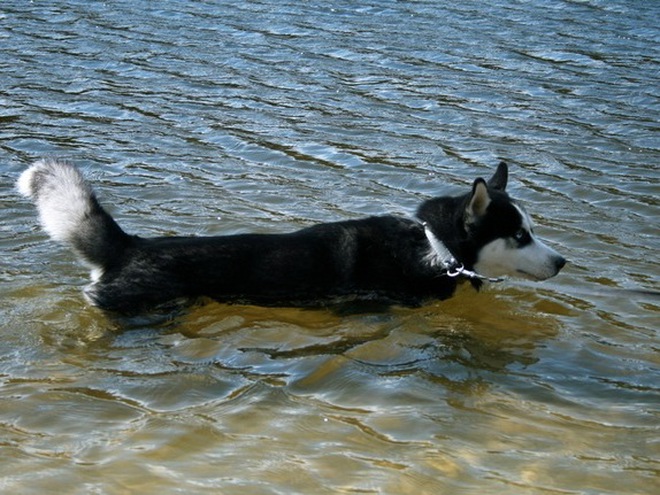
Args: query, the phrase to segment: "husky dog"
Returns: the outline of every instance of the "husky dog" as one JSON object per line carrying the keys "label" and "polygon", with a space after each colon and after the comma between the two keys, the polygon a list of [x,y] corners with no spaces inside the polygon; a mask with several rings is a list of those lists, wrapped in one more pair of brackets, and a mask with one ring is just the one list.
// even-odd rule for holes
{"label": "husky dog", "polygon": [[488,181],[478,177],[467,193],[454,197],[446,196],[423,201],[414,219],[389,215],[315,225],[292,233],[234,235],[211,237],[167,237],[145,238],[125,233],[100,204],[90,186],[76,167],[63,161],[45,158],[23,172],[17,184],[19,192],[36,203],[42,227],[52,239],[70,247],[91,270],[92,283],[83,291],[89,301],[103,309],[120,312],[135,312],[175,300],[208,297],[219,301],[271,305],[320,306],[341,301],[369,300],[390,304],[418,305],[428,300],[449,298],[461,279],[469,279],[478,290],[484,278],[511,276],[542,280],[556,275],[566,262],[562,256],[535,237],[529,214],[505,192],[508,176],[508,166],[502,162]]}

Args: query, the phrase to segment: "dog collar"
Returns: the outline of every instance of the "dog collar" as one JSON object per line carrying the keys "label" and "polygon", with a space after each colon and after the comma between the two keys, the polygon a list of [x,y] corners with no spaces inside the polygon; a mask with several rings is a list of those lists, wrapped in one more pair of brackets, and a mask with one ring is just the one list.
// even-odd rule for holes
{"label": "dog collar", "polygon": [[464,276],[471,279],[475,279],[484,280],[492,282],[501,282],[504,278],[490,277],[481,275],[474,271],[466,269],[463,264],[459,262],[447,247],[435,236],[426,222],[420,221],[426,237],[433,252],[439,261],[439,263],[445,271],[447,276],[452,277]]}

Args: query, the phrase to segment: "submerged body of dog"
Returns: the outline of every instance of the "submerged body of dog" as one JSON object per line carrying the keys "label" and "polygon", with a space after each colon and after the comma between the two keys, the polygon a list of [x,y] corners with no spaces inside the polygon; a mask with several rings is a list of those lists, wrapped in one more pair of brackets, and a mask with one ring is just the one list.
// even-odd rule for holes
{"label": "submerged body of dog", "polygon": [[[488,277],[517,276],[538,280],[554,276],[566,264],[563,257],[534,237],[529,217],[519,205],[506,194],[507,168],[503,162],[489,181],[476,179],[469,193],[456,197],[441,197],[426,201],[419,208],[416,219],[384,216],[321,224],[287,234],[250,234],[210,237],[177,237],[143,238],[125,233],[98,202],[90,186],[74,166],[57,160],[41,160],[25,171],[17,183],[19,191],[36,202],[43,227],[52,238],[71,247],[92,270],[92,283],[84,290],[88,300],[101,308],[122,312],[139,310],[177,299],[206,296],[220,301],[275,305],[320,305],[341,300],[367,300],[415,305],[431,299],[444,299],[452,296],[458,277],[451,277],[441,249],[445,249],[466,269]],[[472,283],[478,287],[481,280],[473,278]]]}

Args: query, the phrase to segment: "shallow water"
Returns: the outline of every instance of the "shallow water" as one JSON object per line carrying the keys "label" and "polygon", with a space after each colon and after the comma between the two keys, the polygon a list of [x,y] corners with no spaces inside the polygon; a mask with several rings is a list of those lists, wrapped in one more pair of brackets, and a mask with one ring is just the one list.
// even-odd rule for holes
{"label": "shallow water", "polygon": [[[3,2],[1,9],[0,201],[3,209],[0,363],[0,493],[359,493],[648,494],[657,492],[659,473],[659,231],[660,3],[647,1],[413,2],[192,2],[186,0],[157,2]],[[539,284],[511,281],[477,293],[463,286],[455,298],[420,308],[350,313],[205,304],[173,317],[118,322],[85,304],[80,292],[87,275],[68,252],[45,240],[31,205],[16,196],[12,184],[26,164],[43,155],[65,157],[82,166],[104,202],[127,230],[147,235],[286,231],[319,222],[384,213],[410,214],[421,200],[434,195],[463,192],[476,176],[488,176],[500,158],[511,162],[510,192],[532,211],[539,233],[571,261],[558,277]]]}

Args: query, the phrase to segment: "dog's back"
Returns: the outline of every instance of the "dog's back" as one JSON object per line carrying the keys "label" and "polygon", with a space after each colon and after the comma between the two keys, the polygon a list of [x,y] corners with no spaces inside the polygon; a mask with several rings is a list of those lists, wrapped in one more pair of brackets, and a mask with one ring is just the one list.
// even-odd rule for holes
{"label": "dog's back", "polygon": [[87,295],[96,305],[107,309],[122,310],[137,310],[173,299],[206,296],[220,301],[270,305],[316,306],[358,299],[393,303],[418,304],[430,297],[442,298],[450,296],[455,286],[455,280],[437,277],[437,271],[422,261],[428,247],[420,225],[410,220],[388,216],[333,223],[321,224],[288,234],[248,234],[200,238],[172,237],[145,239],[135,237],[118,262],[85,290]]}

